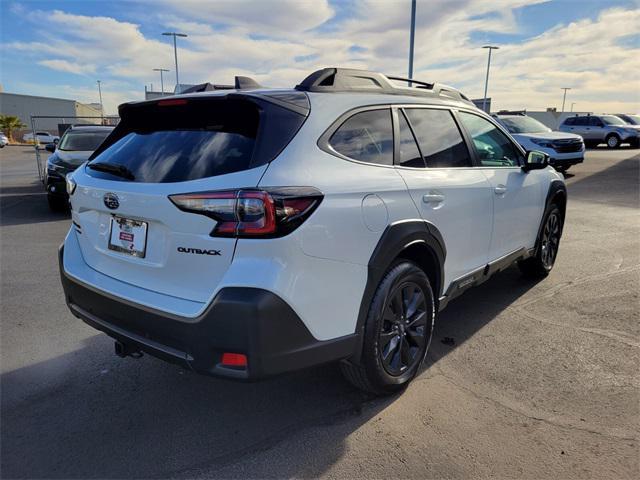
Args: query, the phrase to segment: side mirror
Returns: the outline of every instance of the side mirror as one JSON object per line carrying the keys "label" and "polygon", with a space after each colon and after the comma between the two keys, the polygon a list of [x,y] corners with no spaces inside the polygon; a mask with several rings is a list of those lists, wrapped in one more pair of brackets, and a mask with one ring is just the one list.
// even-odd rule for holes
{"label": "side mirror", "polygon": [[45,145],[45,150],[51,152],[51,153],[55,152],[56,148],[56,146],[54,143],[50,143]]}
{"label": "side mirror", "polygon": [[526,172],[533,170],[545,169],[548,165],[548,155],[542,152],[534,151],[528,152],[525,160],[525,164],[522,166],[522,170]]}

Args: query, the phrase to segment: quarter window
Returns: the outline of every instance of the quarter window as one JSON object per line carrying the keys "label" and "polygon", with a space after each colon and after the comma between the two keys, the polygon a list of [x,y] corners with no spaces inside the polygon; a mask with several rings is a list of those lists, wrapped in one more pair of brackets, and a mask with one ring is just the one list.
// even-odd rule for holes
{"label": "quarter window", "polygon": [[450,112],[445,110],[409,108],[405,110],[417,139],[419,146],[428,168],[439,168],[468,167],[472,165],[468,150],[457,126]]}
{"label": "quarter window", "polygon": [[460,111],[460,119],[472,138],[477,153],[482,166],[495,167],[510,167],[519,166],[523,160],[521,153],[509,139],[508,137],[487,120],[479,116]]}
{"label": "quarter window", "polygon": [[424,168],[425,164],[418,148],[412,132],[402,111],[398,112],[399,124],[399,144],[400,156],[399,165],[406,167],[419,168]]}
{"label": "quarter window", "polygon": [[389,109],[379,109],[358,113],[346,120],[330,138],[329,143],[337,152],[351,159],[374,164],[393,165],[393,135],[391,113]]}

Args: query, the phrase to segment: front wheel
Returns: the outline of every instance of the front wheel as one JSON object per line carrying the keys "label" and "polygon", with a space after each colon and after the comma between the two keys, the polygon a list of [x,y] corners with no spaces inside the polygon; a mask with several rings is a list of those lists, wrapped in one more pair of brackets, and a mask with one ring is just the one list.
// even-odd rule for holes
{"label": "front wheel", "polygon": [[536,278],[541,278],[547,276],[554,266],[558,251],[562,230],[562,216],[559,208],[555,205],[551,205],[546,215],[541,232],[536,245],[536,252],[534,256],[517,263],[522,273],[526,276]]}
{"label": "front wheel", "polygon": [[613,134],[607,137],[606,142],[608,147],[611,148],[617,148],[619,147],[621,142],[620,138],[617,135]]}
{"label": "front wheel", "polygon": [[380,283],[373,298],[365,324],[361,359],[358,363],[345,362],[341,364],[344,375],[355,386],[365,391],[379,395],[391,394],[405,388],[416,375],[426,355],[432,336],[435,313],[435,302],[429,279],[423,270],[410,261],[402,260],[391,266]]}

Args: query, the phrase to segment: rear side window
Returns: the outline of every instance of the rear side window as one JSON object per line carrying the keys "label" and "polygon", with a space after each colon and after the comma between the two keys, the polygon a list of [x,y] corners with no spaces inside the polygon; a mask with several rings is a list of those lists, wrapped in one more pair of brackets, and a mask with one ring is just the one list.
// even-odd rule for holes
{"label": "rear side window", "polygon": [[405,111],[417,138],[419,146],[428,168],[443,168],[466,167],[472,166],[468,150],[460,132],[449,110],[422,109],[412,108]]}
{"label": "rear side window", "polygon": [[399,152],[400,158],[398,164],[403,167],[420,168],[424,168],[425,164],[418,148],[412,132],[403,113],[400,111],[398,115],[399,121]]}
{"label": "rear side window", "polygon": [[[253,168],[273,160],[300,128],[306,117],[278,106],[265,102],[262,106],[245,99],[219,97],[212,99],[168,100],[153,104],[132,105],[123,111],[122,120],[114,132],[93,156],[87,171],[92,176],[114,180],[126,180],[149,183],[167,183],[193,180],[221,175]],[[118,169],[125,173],[119,174]]]}
{"label": "rear side window", "polygon": [[570,117],[572,118],[567,118],[564,122],[565,125],[567,125],[571,126],[575,124],[575,117]]}
{"label": "rear side window", "polygon": [[347,119],[330,138],[329,143],[335,151],[349,158],[364,162],[383,165],[393,165],[393,133],[390,109],[380,109],[378,110],[370,110],[358,113]]}
{"label": "rear side window", "polygon": [[576,117],[575,120],[575,125],[578,126],[584,126],[588,125],[589,121],[589,118],[587,117]]}

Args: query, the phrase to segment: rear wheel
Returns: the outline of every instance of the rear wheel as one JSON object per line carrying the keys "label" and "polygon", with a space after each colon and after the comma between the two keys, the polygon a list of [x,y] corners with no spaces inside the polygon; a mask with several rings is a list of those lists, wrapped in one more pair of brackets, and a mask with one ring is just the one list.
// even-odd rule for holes
{"label": "rear wheel", "polygon": [[535,278],[539,278],[547,276],[554,266],[558,251],[562,230],[562,216],[558,207],[554,203],[547,211],[541,232],[537,242],[536,252],[534,256],[519,262],[518,265],[522,273],[526,276]]}
{"label": "rear wheel", "polygon": [[371,304],[365,325],[362,354],[359,364],[347,362],[342,363],[342,370],[346,378],[357,387],[368,392],[381,395],[394,393],[404,388],[416,375],[425,357],[432,335],[435,312],[435,303],[429,280],[424,271],[411,262],[403,260],[393,265],[387,272],[377,289]]}

